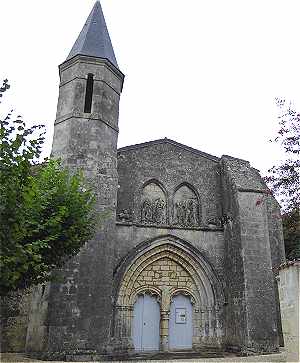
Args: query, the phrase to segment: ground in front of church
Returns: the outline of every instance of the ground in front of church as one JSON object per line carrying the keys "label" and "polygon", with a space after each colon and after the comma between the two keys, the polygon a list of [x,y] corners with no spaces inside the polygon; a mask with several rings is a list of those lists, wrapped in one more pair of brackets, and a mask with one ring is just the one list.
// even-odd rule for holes
{"label": "ground in front of church", "polygon": [[[232,354],[226,354],[225,358],[199,358],[185,359],[162,360],[154,361],[156,360],[125,361],[128,363],[156,363],[154,362],[163,363],[172,363],[170,362],[179,363],[183,362],[190,363],[205,362],[209,363],[216,362],[255,362],[289,362],[287,363],[299,362],[299,357],[295,354],[289,354],[284,351],[279,352],[281,353],[275,354],[262,355],[254,356],[242,357],[238,357]],[[26,358],[25,354],[6,353],[2,353],[0,357],[0,362],[2,363],[11,362],[15,363],[20,362],[25,362],[48,363],[45,361],[30,358]],[[101,361],[101,363],[104,363],[108,361]],[[60,362],[53,362],[50,363],[62,363]],[[115,361],[114,361],[114,363],[119,363]]]}

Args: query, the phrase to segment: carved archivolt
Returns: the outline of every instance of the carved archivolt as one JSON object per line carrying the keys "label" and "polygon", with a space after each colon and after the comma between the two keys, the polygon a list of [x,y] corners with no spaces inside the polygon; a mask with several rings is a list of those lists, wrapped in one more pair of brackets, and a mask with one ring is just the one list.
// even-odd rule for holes
{"label": "carved archivolt", "polygon": [[155,287],[161,290],[163,286],[168,286],[170,290],[170,295],[177,290],[181,288],[189,288],[200,304],[206,306],[215,304],[214,294],[211,283],[204,268],[187,253],[172,244],[166,241],[150,249],[135,260],[126,272],[123,279],[119,291],[118,300],[117,305],[132,305],[136,295],[141,287]]}

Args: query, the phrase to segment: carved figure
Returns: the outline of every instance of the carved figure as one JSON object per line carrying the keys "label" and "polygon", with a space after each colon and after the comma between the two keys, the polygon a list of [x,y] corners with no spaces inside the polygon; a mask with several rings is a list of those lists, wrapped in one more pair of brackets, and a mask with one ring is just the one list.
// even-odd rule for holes
{"label": "carved figure", "polygon": [[185,220],[185,224],[189,226],[193,226],[194,225],[193,220],[193,201],[191,200],[187,200],[185,201],[186,207],[186,213]]}
{"label": "carved figure", "polygon": [[198,213],[199,207],[198,203],[194,200],[193,201],[193,215],[194,225],[199,225]]}
{"label": "carved figure", "polygon": [[176,210],[176,221],[178,225],[182,225],[182,227],[185,223],[185,207],[183,202],[178,202],[175,204]]}
{"label": "carved figure", "polygon": [[164,200],[159,198],[154,201],[150,201],[149,199],[144,200],[141,210],[141,221],[142,223],[151,224],[161,224],[165,223],[165,211],[166,205]]}
{"label": "carved figure", "polygon": [[165,201],[159,198],[154,203],[154,209],[153,218],[153,222],[157,224],[163,224],[165,221]]}
{"label": "carved figure", "polygon": [[198,204],[195,200],[191,199],[186,199],[188,200],[180,201],[175,203],[175,224],[177,224],[181,226],[197,226],[198,224]]}
{"label": "carved figure", "polygon": [[118,215],[118,219],[121,221],[126,222],[132,222],[132,211],[128,209],[123,209],[123,211],[122,209]]}
{"label": "carved figure", "polygon": [[194,226],[198,225],[198,218],[197,216],[198,204],[195,200],[191,199],[191,200],[186,201],[188,205],[187,211],[188,209],[187,221],[187,225]]}
{"label": "carved figure", "polygon": [[220,220],[218,218],[214,217],[209,217],[207,220],[207,225],[211,227],[219,227],[220,225]]}
{"label": "carved figure", "polygon": [[181,201],[177,203],[176,202],[177,212],[177,223],[181,226],[187,225],[186,224],[186,208],[185,201]]}
{"label": "carved figure", "polygon": [[152,209],[152,204],[150,200],[148,199],[144,200],[144,201],[142,205],[141,212],[141,222],[144,223],[152,223],[153,214]]}

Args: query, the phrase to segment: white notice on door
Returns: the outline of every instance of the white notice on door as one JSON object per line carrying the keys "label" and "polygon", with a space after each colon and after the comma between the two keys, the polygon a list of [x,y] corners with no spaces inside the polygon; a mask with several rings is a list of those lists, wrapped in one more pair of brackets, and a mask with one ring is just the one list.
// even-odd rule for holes
{"label": "white notice on door", "polygon": [[187,313],[186,315],[186,308],[176,308],[175,316],[176,316],[175,320],[176,324],[186,324],[186,319],[187,321],[186,317]]}

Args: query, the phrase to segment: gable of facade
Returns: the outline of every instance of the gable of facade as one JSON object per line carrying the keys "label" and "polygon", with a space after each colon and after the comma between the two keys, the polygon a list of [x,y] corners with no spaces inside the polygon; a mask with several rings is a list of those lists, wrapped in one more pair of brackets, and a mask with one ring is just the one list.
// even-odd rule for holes
{"label": "gable of facade", "polygon": [[[169,140],[165,139],[124,148],[118,150],[118,179],[119,177],[117,216],[117,220],[143,224],[150,224],[187,227],[204,227],[209,225],[221,226],[221,193],[219,163],[217,158]],[[154,211],[151,217],[151,210],[159,210],[157,217]],[[162,203],[157,208],[154,203]]]}

